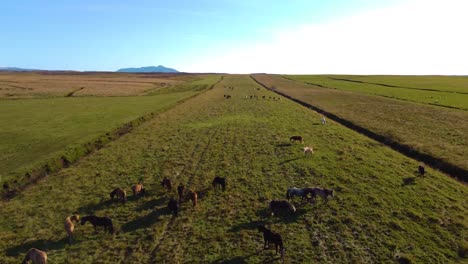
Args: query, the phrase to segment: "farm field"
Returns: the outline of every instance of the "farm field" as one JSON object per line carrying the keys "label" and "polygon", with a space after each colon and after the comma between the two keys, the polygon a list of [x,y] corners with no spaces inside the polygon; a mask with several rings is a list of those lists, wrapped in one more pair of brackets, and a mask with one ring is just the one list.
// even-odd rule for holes
{"label": "farm field", "polygon": [[406,77],[400,76],[363,76],[319,75],[285,75],[286,78],[306,83],[314,84],[335,89],[369,94],[427,104],[455,108],[464,110],[468,110],[468,77],[452,77],[442,76],[438,77],[434,76],[422,77],[410,76]]}
{"label": "farm field", "polygon": [[[255,228],[262,222],[283,236],[286,250],[284,263],[380,263],[406,260],[416,263],[461,263],[467,260],[467,186],[430,168],[425,178],[416,178],[418,163],[382,145],[331,121],[326,126],[319,123],[320,115],[288,100],[246,99],[248,95],[277,96],[261,87],[247,76],[228,75],[213,89],[172,108],[81,160],[76,164],[40,181],[9,201],[0,201],[0,258],[4,264],[18,263],[29,248],[34,247],[47,251],[51,263],[262,263],[280,262],[272,250],[262,252],[263,237]],[[326,204],[319,199],[314,205],[296,203],[298,210],[294,216],[286,217],[270,216],[267,211],[268,200],[285,198],[286,188],[293,187],[320,186],[334,189],[337,195]],[[73,212],[112,217],[116,231],[114,235],[95,233],[91,225],[77,225],[73,245],[67,245],[62,221]],[[175,191],[167,193],[159,183],[166,176],[172,178],[177,186],[180,182],[199,193],[199,203],[194,210],[188,202],[183,203],[179,217],[171,217],[165,208],[170,197],[176,197]],[[130,186],[140,181],[145,185],[148,194],[138,199],[132,197],[124,204],[109,201],[109,191],[119,186],[130,192]],[[227,178],[226,192],[212,190],[211,182],[215,175]],[[315,154],[305,159],[301,147],[314,146]],[[291,135],[303,135],[306,144],[288,142]],[[232,99],[223,99],[225,94],[231,95]]]}
{"label": "farm field", "polygon": [[157,73],[149,74],[105,73],[56,72],[0,72],[0,98],[22,98],[88,96],[127,96],[144,95],[151,92],[177,84],[181,84],[190,81],[196,80],[199,77],[189,74],[161,74]]}
{"label": "farm field", "polygon": [[94,140],[128,122],[150,113],[159,112],[169,108],[179,101],[201,92],[220,79],[220,76],[207,75],[194,81],[178,85],[179,89],[163,88],[170,89],[163,94],[151,96],[102,97],[43,98],[35,99],[0,100],[0,119],[4,125],[0,126],[0,150],[2,154],[0,158],[0,182],[20,180],[24,173],[40,165],[49,159],[59,156],[64,155],[75,147]]}
{"label": "farm field", "polygon": [[397,142],[410,146],[414,149],[438,158],[464,169],[468,169],[468,123],[468,112],[461,110],[451,109],[397,100],[347,91],[328,89],[293,81],[274,75],[255,75],[256,79],[269,87],[273,87],[279,91],[328,111],[367,129]]}

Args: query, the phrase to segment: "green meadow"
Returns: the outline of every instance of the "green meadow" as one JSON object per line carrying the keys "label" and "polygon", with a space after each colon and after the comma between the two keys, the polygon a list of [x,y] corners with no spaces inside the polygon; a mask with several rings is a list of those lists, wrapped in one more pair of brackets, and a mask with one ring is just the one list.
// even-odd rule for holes
{"label": "green meadow", "polygon": [[[171,108],[74,164],[34,184],[10,200],[0,202],[0,259],[6,264],[19,262],[31,246],[46,251],[52,263],[282,263],[272,250],[262,250],[263,238],[256,228],[261,222],[282,235],[286,250],[283,263],[464,263],[467,256],[467,188],[464,184],[428,167],[426,177],[417,177],[418,162],[409,158],[332,121],[322,126],[319,114],[284,98],[273,100],[269,96],[279,96],[255,83],[249,76],[227,75],[214,88]],[[267,208],[270,199],[284,199],[288,187],[315,187],[334,188],[336,196],[326,203],[319,199],[312,204],[295,201],[298,211],[291,217],[270,216]],[[74,244],[68,245],[63,220],[73,212],[111,217],[116,230],[114,234],[95,233],[91,225],[76,225]],[[169,199],[176,196],[176,190],[166,191],[159,184],[164,177],[170,177],[176,185],[182,183],[199,193],[199,204],[194,209],[189,202],[182,202],[179,217],[173,217],[166,209]],[[131,196],[125,204],[109,201],[109,192],[119,186],[131,193],[130,186],[142,181],[148,193],[139,199]],[[213,190],[211,183],[215,176],[226,177],[227,191]],[[301,150],[303,146],[312,146],[316,153],[306,158]],[[289,136],[302,135],[305,144],[289,143]],[[257,95],[260,99],[250,99],[249,95]],[[224,99],[225,94],[231,95],[232,99]]]}

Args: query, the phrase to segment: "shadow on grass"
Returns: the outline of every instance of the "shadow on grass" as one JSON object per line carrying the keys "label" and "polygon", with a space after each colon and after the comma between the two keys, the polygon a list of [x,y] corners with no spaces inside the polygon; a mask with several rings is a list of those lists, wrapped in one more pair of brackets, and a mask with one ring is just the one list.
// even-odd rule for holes
{"label": "shadow on grass", "polygon": [[257,226],[264,224],[264,222],[259,220],[255,221],[253,221],[245,223],[242,223],[232,227],[227,231],[230,232],[238,232],[242,230],[255,230],[259,227]]}
{"label": "shadow on grass", "polygon": [[138,206],[136,210],[139,211],[143,211],[147,210],[152,209],[155,207],[158,207],[164,205],[165,203],[166,205],[169,200],[167,197],[159,197],[161,198],[154,199],[147,201],[146,201],[139,206]]}
{"label": "shadow on grass", "polygon": [[79,208],[78,211],[81,214],[92,214],[96,211],[102,210],[102,209],[106,208],[115,203],[120,203],[118,202],[120,201],[107,199],[97,203],[91,203],[86,205]]}
{"label": "shadow on grass", "polygon": [[249,254],[251,255],[243,256],[237,256],[227,259],[222,259],[216,260],[210,263],[213,264],[234,264],[241,263],[239,264],[247,263],[251,263],[247,261],[253,254]]}
{"label": "shadow on grass", "polygon": [[279,144],[275,145],[278,147],[289,147],[293,144],[289,143],[281,143]]}
{"label": "shadow on grass", "polygon": [[402,186],[413,185],[417,184],[416,183],[415,180],[416,182],[416,177],[406,177],[408,178],[404,178],[403,181]]}
{"label": "shadow on grass", "polygon": [[301,157],[297,157],[282,161],[283,162],[278,163],[278,165],[282,165],[286,163],[292,162],[293,161],[298,160],[304,157],[305,156],[299,156]]}
{"label": "shadow on grass", "polygon": [[21,245],[11,247],[6,249],[6,255],[9,256],[16,256],[21,254],[25,254],[30,248],[36,248],[40,250],[46,251],[63,249],[67,243],[67,238],[63,238],[63,239],[55,241],[51,240],[42,240],[44,239],[38,240],[30,241]]}
{"label": "shadow on grass", "polygon": [[285,223],[285,224],[297,222],[299,218],[306,214],[308,210],[312,210],[309,208],[310,209],[304,208],[296,208],[296,212],[293,214],[286,213],[284,214],[279,214],[271,215],[271,211],[267,208],[263,209],[261,209],[256,212],[256,215],[266,220],[271,223]]}
{"label": "shadow on grass", "polygon": [[121,226],[121,230],[124,232],[130,232],[134,231],[138,229],[145,228],[149,227],[157,221],[161,215],[171,214],[171,212],[166,208],[168,207],[162,207],[153,211],[147,215],[128,222]]}

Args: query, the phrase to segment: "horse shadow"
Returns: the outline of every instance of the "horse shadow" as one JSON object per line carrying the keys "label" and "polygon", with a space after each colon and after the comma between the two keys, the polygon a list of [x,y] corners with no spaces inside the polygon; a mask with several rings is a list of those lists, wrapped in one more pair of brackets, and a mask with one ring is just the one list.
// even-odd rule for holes
{"label": "horse shadow", "polygon": [[285,213],[287,214],[276,214],[272,216],[270,210],[266,208],[257,210],[256,215],[262,218],[263,219],[267,220],[271,223],[283,223],[285,224],[297,222],[299,218],[300,218],[308,212],[305,208],[301,207],[302,208],[296,208],[296,212],[293,214]]}
{"label": "horse shadow", "polygon": [[136,210],[139,211],[143,211],[147,210],[152,209],[155,207],[161,206],[167,203],[168,201],[169,200],[165,197],[159,197],[161,198],[154,199],[147,201],[146,201],[139,206],[138,206]]}
{"label": "horse shadow", "polygon": [[243,256],[237,256],[227,259],[219,259],[212,262],[210,263],[213,264],[238,264],[251,263],[247,261],[253,254],[249,254],[251,255]]}
{"label": "horse shadow", "polygon": [[121,226],[121,230],[124,232],[132,232],[137,230],[138,229],[145,228],[149,227],[157,221],[158,221],[160,216],[163,215],[171,214],[171,212],[166,208],[168,207],[161,207],[144,216],[128,222]]}
{"label": "horse shadow", "polygon": [[293,145],[290,143],[281,143],[276,145],[278,147],[289,147]]}
{"label": "horse shadow", "polygon": [[286,163],[292,162],[293,161],[298,160],[304,157],[302,156],[298,157],[297,157],[282,161],[283,162],[278,163],[278,165],[282,165]]}
{"label": "horse shadow", "polygon": [[415,180],[416,182],[416,177],[408,177],[403,179],[402,187],[409,185],[414,185],[416,184]]}
{"label": "horse shadow", "polygon": [[46,251],[57,250],[63,249],[67,243],[68,241],[66,237],[62,239],[56,241],[52,240],[46,240],[42,239],[38,240],[30,241],[20,245],[11,247],[6,249],[6,255],[9,256],[17,256],[21,254],[25,254],[29,249],[34,248],[35,248]]}
{"label": "horse shadow", "polygon": [[95,203],[90,203],[86,205],[79,208],[78,207],[78,212],[82,213],[86,213],[91,214],[96,211],[99,211],[112,205],[113,204],[117,203],[121,203],[122,202],[115,200],[108,199],[104,200],[99,201],[101,202]]}
{"label": "horse shadow", "polygon": [[258,228],[258,226],[264,224],[264,221],[256,220],[258,221],[252,221],[244,223],[239,224],[232,227],[227,231],[236,233],[242,230],[254,230]]}

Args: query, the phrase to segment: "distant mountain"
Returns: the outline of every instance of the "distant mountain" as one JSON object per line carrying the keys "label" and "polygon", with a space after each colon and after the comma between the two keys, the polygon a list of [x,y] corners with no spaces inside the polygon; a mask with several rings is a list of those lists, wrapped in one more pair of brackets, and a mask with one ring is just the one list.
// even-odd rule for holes
{"label": "distant mountain", "polygon": [[0,67],[0,71],[38,71],[34,69],[28,69],[13,67]]}
{"label": "distant mountain", "polygon": [[171,73],[177,73],[178,71],[174,69],[170,68],[167,68],[161,65],[160,65],[156,67],[154,66],[143,67],[137,68],[123,68],[116,71],[118,72],[137,73],[148,73],[152,72]]}

